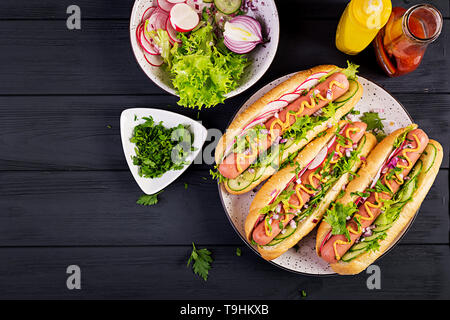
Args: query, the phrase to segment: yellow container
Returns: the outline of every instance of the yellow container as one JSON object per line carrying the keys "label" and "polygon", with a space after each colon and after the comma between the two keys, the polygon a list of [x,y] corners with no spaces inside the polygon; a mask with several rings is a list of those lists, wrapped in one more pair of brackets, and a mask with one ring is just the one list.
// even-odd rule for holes
{"label": "yellow container", "polygon": [[336,47],[341,51],[350,55],[354,55],[360,52],[370,44],[378,32],[387,22],[390,16],[392,9],[392,4],[390,0],[351,0],[347,6],[339,22],[336,33]]}

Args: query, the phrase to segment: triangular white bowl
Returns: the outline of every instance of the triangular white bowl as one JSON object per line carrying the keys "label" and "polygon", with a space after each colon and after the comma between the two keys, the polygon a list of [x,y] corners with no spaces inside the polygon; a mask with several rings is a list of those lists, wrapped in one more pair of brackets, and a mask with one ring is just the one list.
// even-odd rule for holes
{"label": "triangular white bowl", "polygon": [[[198,122],[179,114],[163,110],[147,108],[131,108],[123,111],[120,119],[121,139],[125,157],[130,170],[137,183],[143,192],[147,194],[153,194],[158,192],[166,187],[178,178],[191,164],[201,150],[207,136],[207,129]],[[135,150],[135,144],[130,142],[135,126],[145,122],[142,118],[150,116],[153,118],[156,124],[162,121],[164,126],[167,128],[175,127],[181,124],[190,126],[190,131],[194,137],[193,147],[196,149],[190,153],[186,160],[189,164],[185,165],[183,169],[179,170],[172,170],[167,172],[162,176],[158,178],[146,178],[139,176],[138,170],[138,166],[133,164],[132,157],[136,155]]]}

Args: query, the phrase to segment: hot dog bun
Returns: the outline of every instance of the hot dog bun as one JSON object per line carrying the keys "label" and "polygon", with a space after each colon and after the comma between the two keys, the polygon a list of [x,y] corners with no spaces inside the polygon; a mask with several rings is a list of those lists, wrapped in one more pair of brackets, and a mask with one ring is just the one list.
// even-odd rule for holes
{"label": "hot dog bun", "polygon": [[[320,203],[310,216],[299,222],[295,232],[286,239],[276,245],[266,246],[258,246],[257,249],[263,258],[267,260],[273,260],[285,252],[292,247],[312,230],[318,224],[329,205],[335,199],[342,189],[348,182],[350,174],[347,173],[338,179],[332,188],[327,193]],[[274,190],[283,190],[296,174],[293,166],[287,166],[269,179],[257,194],[251,205],[249,214],[245,223],[245,230],[247,239],[251,242],[252,232],[260,216],[260,210],[264,207],[269,204],[273,197]],[[300,153],[294,161],[298,161],[301,167],[307,165],[328,142],[335,133],[336,128],[334,127],[327,130],[327,134],[314,140],[309,144]],[[361,141],[361,151],[360,156],[365,157],[376,144],[376,139],[371,133],[365,133]],[[351,170],[356,171],[362,161],[356,161]],[[346,124],[346,120],[339,123],[340,127]]]}
{"label": "hot dog bun", "polygon": [[424,169],[419,173],[418,180],[418,186],[412,197],[411,201],[407,203],[401,212],[399,217],[386,232],[387,236],[384,240],[380,241],[380,248],[376,251],[369,251],[362,254],[350,262],[345,262],[341,261],[331,264],[332,269],[339,274],[344,275],[348,275],[360,273],[364,270],[390,248],[397,239],[401,233],[408,225],[420,207],[435,179],[438,173],[443,157],[443,147],[436,141],[430,140],[424,152],[420,158]]}
{"label": "hot dog bun", "polygon": [[[354,201],[359,197],[354,193],[365,191],[372,182],[380,168],[393,150],[393,145],[396,139],[404,133],[409,128],[416,129],[418,125],[414,124],[409,127],[398,129],[385,138],[372,150],[367,158],[365,166],[358,171],[358,176],[348,184],[344,196],[336,201],[337,202],[345,205]],[[331,229],[331,227],[324,219],[319,226],[316,238],[316,253],[320,256],[320,249],[323,241]]]}
{"label": "hot dog bun", "polygon": [[[259,115],[267,104],[279,98],[283,95],[292,92],[303,82],[312,75],[321,72],[330,73],[328,72],[343,70],[335,65],[320,65],[304,71],[300,71],[284,82],[272,89],[250,106],[239,114],[230,125],[225,134],[221,137],[215,150],[215,158],[216,164],[220,164],[226,154],[225,153],[229,146],[233,144],[236,136],[241,133],[244,127]],[[325,130],[328,124],[332,124],[336,122],[351,110],[362,97],[363,89],[362,85],[356,81],[358,85],[357,92],[338,109],[333,117],[308,132],[305,139],[293,144],[283,152],[283,156],[280,158],[281,162],[285,161],[289,156],[302,148],[321,132]],[[230,189],[227,183],[223,183],[226,189],[230,194],[243,194],[253,189],[275,173],[278,170],[271,167],[266,169],[262,175],[256,180],[243,189],[238,191]]]}

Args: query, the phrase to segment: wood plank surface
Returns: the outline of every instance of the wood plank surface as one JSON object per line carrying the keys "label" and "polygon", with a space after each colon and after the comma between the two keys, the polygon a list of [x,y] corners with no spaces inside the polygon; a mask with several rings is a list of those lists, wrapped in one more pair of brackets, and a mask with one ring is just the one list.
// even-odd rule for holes
{"label": "wood plank surface", "polygon": [[[247,93],[227,101],[226,105],[198,113],[197,111],[183,108],[176,105],[176,98],[171,96],[69,96],[0,97],[0,114],[1,124],[0,147],[0,170],[126,170],[127,166],[123,154],[120,138],[120,127],[119,120],[121,111],[130,107],[154,107],[180,113],[195,119],[198,115],[204,126],[217,129],[223,132],[234,114],[257,88],[253,88]],[[393,96],[407,108],[413,119],[429,134],[429,136],[443,144],[445,154],[442,168],[449,168],[449,153],[450,137],[449,133],[450,123],[450,94],[429,95],[425,94],[397,94]],[[210,144],[217,140],[211,137],[205,145],[205,155],[211,149]],[[203,169],[209,168],[211,161],[204,161]]]}
{"label": "wood plank surface", "polygon": [[[58,19],[67,19],[66,10],[68,6],[75,4],[81,8],[83,19],[129,19],[134,0],[77,0],[75,3],[71,0],[41,0],[37,1],[21,0],[2,0],[0,3],[0,19],[16,19],[20,20],[27,19],[39,20]],[[300,18],[306,18],[334,19],[344,10],[347,0],[308,0],[304,1],[300,0],[278,0],[277,4],[279,12],[295,11]],[[439,9],[444,17],[449,18],[449,4],[447,0],[433,0],[427,2],[431,3]],[[423,0],[393,0],[393,6],[401,6],[408,8],[414,4],[423,3]]]}
{"label": "wood plank surface", "polygon": [[[334,40],[338,19],[348,0],[277,0],[282,30],[278,51],[273,64],[259,82],[246,92],[213,109],[198,111],[176,107],[177,98],[167,94],[146,77],[135,60],[129,41],[129,19],[134,0],[38,0],[1,0],[0,7],[0,299],[28,298],[85,299],[93,298],[138,299],[301,299],[301,291],[305,289],[308,299],[450,299],[449,129],[450,125],[450,2],[446,0],[431,1],[444,15],[444,29],[438,40],[429,47],[421,65],[414,73],[393,79],[386,77],[376,64],[373,50],[370,46],[358,56],[346,56],[335,49]],[[262,260],[247,247],[233,230],[223,210],[215,183],[209,176],[210,163],[195,164],[161,194],[159,203],[151,207],[138,206],[136,201],[142,193],[128,171],[121,147],[119,115],[127,107],[155,107],[180,113],[201,121],[207,127],[223,132],[239,107],[259,88],[278,77],[322,63],[344,65],[347,59],[361,65],[360,74],[382,86],[404,105],[415,121],[433,138],[444,145],[444,161],[438,176],[410,230],[395,249],[376,263],[381,269],[381,290],[368,290],[366,283],[368,273],[350,277],[309,277],[286,272]],[[186,265],[193,241],[201,248],[206,247],[212,251],[214,260],[208,282],[201,281]],[[74,263],[82,269],[82,291],[66,289],[66,268]],[[66,28],[67,6],[77,4],[82,11],[82,30],[70,31]],[[410,7],[422,0],[394,0],[392,4]],[[242,248],[242,257],[236,257],[236,247]]]}
{"label": "wood plank surface", "polygon": [[[207,247],[212,251],[214,260],[208,281],[205,282],[185,266],[191,250],[191,246],[98,248],[0,248],[0,257],[9,263],[0,263],[0,298],[81,299],[98,298],[107,299],[224,299],[228,300],[245,299],[269,299],[300,300],[302,289],[306,292],[308,299],[446,299],[450,297],[448,265],[450,264],[450,251],[448,246],[401,245],[377,262],[381,272],[381,290],[369,290],[366,285],[369,274],[363,273],[356,276],[318,278],[299,275],[284,271],[264,261],[246,248],[242,247],[242,257],[235,256],[236,246]],[[66,290],[66,268],[70,265],[78,265],[81,269],[81,290]],[[198,247],[204,248],[199,242]]]}
{"label": "wood plank surface", "polygon": [[[91,20],[85,21],[81,31],[68,31],[64,21],[0,21],[0,69],[0,95],[119,94],[164,94],[165,92],[150,81],[141,70],[134,57],[129,40],[128,21]],[[282,30],[278,51],[274,61],[269,70],[255,86],[259,88],[263,84],[294,71],[307,69],[317,64],[332,63],[344,66],[347,59],[361,65],[361,75],[375,81],[392,93],[449,92],[450,66],[445,53],[449,51],[449,20],[445,21],[444,29],[438,41],[430,45],[420,66],[414,73],[393,79],[386,77],[376,63],[373,50],[370,46],[361,54],[351,57],[337,51],[334,44],[335,30],[338,21],[311,19],[298,21],[295,25],[286,25]],[[292,16],[283,17],[284,21],[295,21],[294,13],[287,13]],[[290,63],[279,63],[286,60]]]}
{"label": "wood plank surface", "polygon": [[[140,206],[135,203],[141,194],[130,173],[125,171],[87,172],[0,172],[0,207],[3,213],[0,217],[0,246],[75,246],[98,245],[173,245],[188,244],[192,241],[210,245],[229,244],[243,244],[232,228],[222,207],[215,182],[211,180],[207,170],[195,170],[195,166],[187,170],[174,184],[166,188],[160,196],[160,203],[151,207]],[[448,170],[442,170],[423,204],[419,214],[411,229],[402,242],[416,244],[449,244],[448,177]]]}

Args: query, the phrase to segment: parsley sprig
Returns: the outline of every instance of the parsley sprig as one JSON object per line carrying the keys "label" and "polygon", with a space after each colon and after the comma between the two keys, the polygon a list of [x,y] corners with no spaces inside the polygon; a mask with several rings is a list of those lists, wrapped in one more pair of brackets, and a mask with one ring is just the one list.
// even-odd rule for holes
{"label": "parsley sprig", "polygon": [[151,195],[144,194],[138,199],[136,203],[142,205],[149,206],[157,204],[159,200],[157,196],[163,192],[163,190],[159,192]]}
{"label": "parsley sprig", "polygon": [[211,268],[211,263],[213,260],[211,256],[211,252],[209,250],[205,249],[198,249],[196,248],[194,243],[192,243],[193,249],[190,257],[187,263],[188,268],[193,260],[193,264],[192,266],[194,273],[198,275],[204,279],[204,281],[207,281],[208,276],[210,268]]}

